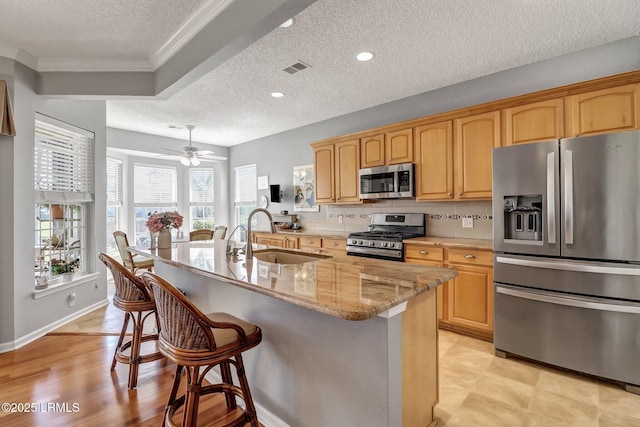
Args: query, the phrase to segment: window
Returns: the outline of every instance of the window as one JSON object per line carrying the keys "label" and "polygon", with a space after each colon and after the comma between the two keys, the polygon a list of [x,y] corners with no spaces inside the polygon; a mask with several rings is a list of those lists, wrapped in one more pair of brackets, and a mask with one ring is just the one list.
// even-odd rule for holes
{"label": "window", "polygon": [[107,200],[106,223],[106,249],[108,253],[117,253],[118,250],[113,237],[113,232],[121,229],[121,214],[123,203],[123,181],[122,177],[123,171],[122,161],[115,158],[107,157],[106,168],[106,186]]}
{"label": "window", "polygon": [[56,279],[64,272],[87,272],[87,241],[86,224],[90,221],[87,216],[93,203],[93,133],[66,123],[36,113],[34,144],[34,188],[35,200],[34,223],[35,234],[34,239],[35,275],[49,274],[52,280]]}
{"label": "window", "polygon": [[234,198],[235,218],[236,224],[247,224],[248,216],[251,211],[256,208],[257,190],[257,183],[256,164],[241,166],[234,168],[235,174],[235,191]]}
{"label": "window", "polygon": [[175,167],[139,164],[134,164],[134,171],[135,240],[136,244],[142,244],[149,239],[149,233],[146,224],[149,213],[177,210],[177,172]]}
{"label": "window", "polygon": [[214,216],[214,171],[210,168],[189,168],[189,182],[190,190],[189,194],[190,212],[190,226],[189,230],[193,230],[205,228],[213,229],[215,225]]}

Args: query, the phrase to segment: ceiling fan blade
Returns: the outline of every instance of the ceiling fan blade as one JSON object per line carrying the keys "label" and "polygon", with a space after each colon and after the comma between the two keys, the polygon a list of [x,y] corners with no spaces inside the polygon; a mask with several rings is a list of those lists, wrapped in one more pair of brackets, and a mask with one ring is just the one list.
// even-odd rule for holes
{"label": "ceiling fan blade", "polygon": [[161,147],[159,147],[159,150],[172,153],[181,154],[185,151],[181,151],[169,149]]}

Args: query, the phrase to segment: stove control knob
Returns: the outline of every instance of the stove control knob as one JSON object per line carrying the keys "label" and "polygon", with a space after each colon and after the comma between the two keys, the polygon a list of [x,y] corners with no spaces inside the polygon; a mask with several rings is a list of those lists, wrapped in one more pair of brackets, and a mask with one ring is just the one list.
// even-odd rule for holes
{"label": "stove control knob", "polygon": [[360,239],[357,243],[357,244],[362,245],[364,242],[361,240]]}
{"label": "stove control knob", "polygon": [[387,247],[388,243],[387,245],[387,242],[382,242],[381,245],[383,247]]}
{"label": "stove control knob", "polygon": [[369,246],[375,246],[375,242],[374,241],[370,241],[368,242]]}

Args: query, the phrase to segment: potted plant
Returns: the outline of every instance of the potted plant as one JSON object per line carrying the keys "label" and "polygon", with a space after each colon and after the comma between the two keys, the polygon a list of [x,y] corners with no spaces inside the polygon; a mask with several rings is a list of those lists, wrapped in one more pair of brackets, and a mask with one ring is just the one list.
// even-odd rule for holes
{"label": "potted plant", "polygon": [[58,259],[51,259],[51,271],[53,275],[63,275],[63,281],[68,281],[72,279],[74,273],[79,266],[80,262],[80,258],[76,258],[76,259],[69,261]]}

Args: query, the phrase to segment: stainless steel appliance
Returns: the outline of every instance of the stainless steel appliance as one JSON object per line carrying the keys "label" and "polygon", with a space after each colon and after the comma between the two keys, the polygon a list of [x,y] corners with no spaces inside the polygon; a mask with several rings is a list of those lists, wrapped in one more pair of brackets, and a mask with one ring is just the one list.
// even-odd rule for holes
{"label": "stainless steel appliance", "polygon": [[350,233],[348,237],[346,250],[348,255],[353,255],[400,261],[404,261],[404,249],[403,240],[426,235],[426,214],[410,213],[408,214],[373,214],[371,223],[368,228],[368,231]]}
{"label": "stainless steel appliance", "polygon": [[385,166],[362,169],[359,170],[359,180],[360,184],[359,197],[363,199],[406,198],[414,197],[414,165],[411,163]]}
{"label": "stainless steel appliance", "polygon": [[640,192],[640,131],[581,137],[495,149],[493,153],[494,272],[495,294],[494,344],[498,355],[514,354],[625,383],[627,391],[640,392],[640,299]]}

